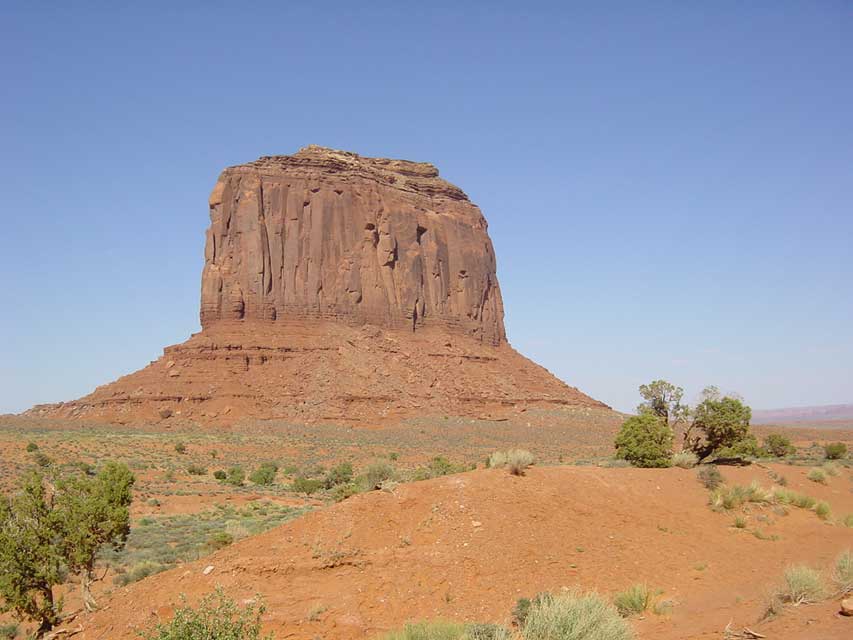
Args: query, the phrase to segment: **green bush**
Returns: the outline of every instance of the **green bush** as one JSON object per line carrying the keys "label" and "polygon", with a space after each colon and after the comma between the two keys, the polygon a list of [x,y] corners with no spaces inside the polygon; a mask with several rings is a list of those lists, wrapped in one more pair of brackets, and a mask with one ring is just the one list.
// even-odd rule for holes
{"label": "green bush", "polygon": [[522,628],[522,635],[525,640],[629,640],[633,638],[633,633],[629,625],[619,614],[616,608],[594,592],[585,593],[576,590],[566,592],[541,599],[531,605]]}
{"label": "green bush", "polygon": [[265,610],[263,605],[248,604],[245,609],[240,608],[234,601],[226,597],[221,588],[202,599],[196,609],[187,605],[186,599],[182,597],[182,605],[175,609],[174,617],[168,623],[160,623],[140,634],[144,640],[272,640],[272,634],[262,637],[260,620]]}
{"label": "green bush", "polygon": [[780,434],[770,434],[764,438],[763,447],[771,456],[778,457],[786,457],[795,453],[796,449],[788,438]]}
{"label": "green bush", "polygon": [[644,413],[637,416],[633,416],[624,421],[617,436],[615,443],[617,457],[625,460],[638,467],[668,467],[671,463],[673,434],[671,428],[660,418],[651,413]]}
{"label": "green bush", "polygon": [[249,479],[253,484],[264,486],[268,486],[274,483],[277,470],[276,466],[270,463],[264,463],[250,474]]}
{"label": "green bush", "polygon": [[646,585],[642,584],[635,584],[623,592],[618,593],[614,597],[614,603],[620,615],[627,617],[640,614],[644,612],[649,608],[652,598],[652,593]]}
{"label": "green bush", "polygon": [[175,444],[174,448],[177,453],[182,454],[186,453],[187,449],[187,448],[184,442],[180,441]]}
{"label": "green bush", "polygon": [[38,450],[40,448],[39,447],[36,443],[31,441],[27,444],[26,449],[27,452],[32,453]]}
{"label": "green bush", "polygon": [[11,623],[9,624],[4,624],[0,625],[0,639],[7,640],[14,640],[18,635],[19,628],[17,624]]}
{"label": "green bush", "polygon": [[207,547],[212,551],[214,551],[231,545],[234,541],[234,537],[230,534],[223,531],[215,533],[208,538],[207,543]]}
{"label": "green bush", "polygon": [[238,465],[232,467],[228,470],[225,482],[234,486],[242,486],[245,479],[245,473],[242,467]]}
{"label": "green bush", "polygon": [[717,458],[755,458],[766,457],[767,452],[760,447],[756,438],[753,434],[749,433],[739,440],[727,446],[717,449],[714,453]]}
{"label": "green bush", "polygon": [[227,476],[227,475],[226,471],[222,470],[216,470],[213,475],[214,478],[218,480],[222,481],[226,480]]}
{"label": "green bush", "polygon": [[395,474],[394,469],[391,465],[385,462],[379,461],[368,466],[364,473],[360,476],[359,480],[364,490],[369,491],[380,488],[382,483],[393,478]]}
{"label": "green bush", "polygon": [[701,467],[697,475],[700,482],[709,490],[713,490],[723,484],[724,480],[716,465],[707,465]]}
{"label": "green bush", "polygon": [[208,474],[208,469],[200,465],[194,464],[190,464],[187,468],[187,472],[191,475],[196,475],[200,476]]}
{"label": "green bush", "polygon": [[323,485],[323,481],[315,478],[309,478],[300,475],[295,478],[291,486],[291,490],[297,493],[305,493],[306,495],[310,495],[322,489]]}
{"label": "green bush", "polygon": [[353,468],[351,462],[343,462],[334,467],[327,472],[324,482],[325,489],[329,490],[339,485],[344,485],[350,483],[353,477]]}
{"label": "green bush", "polygon": [[844,458],[847,454],[847,445],[841,442],[827,443],[824,448],[825,456],[827,459],[834,460]]}
{"label": "green bush", "polygon": [[685,437],[701,460],[713,455],[757,455],[757,443],[749,431],[749,425],[752,410],[739,399],[730,397],[721,397],[715,389],[708,389],[705,398],[695,409],[689,431],[701,432],[701,436]]}
{"label": "green bush", "polygon": [[361,492],[358,484],[353,482],[335,485],[329,492],[330,498],[336,502],[340,502]]}

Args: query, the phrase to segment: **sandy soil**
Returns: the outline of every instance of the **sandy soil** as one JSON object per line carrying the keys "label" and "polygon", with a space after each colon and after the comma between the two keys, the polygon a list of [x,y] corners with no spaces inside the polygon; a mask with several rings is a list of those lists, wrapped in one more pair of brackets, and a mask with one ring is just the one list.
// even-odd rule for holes
{"label": "sandy soil", "polygon": [[[747,530],[733,528],[734,514],[714,513],[707,505],[707,492],[690,469],[647,470],[582,467],[533,467],[525,478],[514,477],[502,470],[483,470],[395,487],[392,492],[372,492],[320,510],[270,532],[243,541],[206,558],[115,591],[102,611],[79,620],[81,640],[135,638],[136,629],[170,613],[170,606],[182,592],[194,599],[220,585],[241,601],[261,594],[269,608],[264,622],[279,638],[340,640],[370,637],[412,619],[439,618],[506,623],[516,598],[576,585],[610,594],[641,581],[663,591],[658,599],[673,602],[669,615],[649,614],[633,623],[641,639],[720,638],[727,624],[737,629],[747,626],[775,638],[853,638],[853,621],[836,615],[834,602],[789,611],[775,621],[759,622],[767,594],[788,563],[804,563],[826,569],[840,551],[853,546],[853,529],[819,519],[814,513],[792,508],[787,516],[753,505],[747,511]],[[787,477],[789,487],[828,501],[837,517],[853,512],[850,470],[823,486],[806,480],[804,468],[769,464],[769,468]],[[724,474],[730,483],[771,482],[767,468],[725,468]],[[758,529],[779,539],[759,539],[750,532]]]}

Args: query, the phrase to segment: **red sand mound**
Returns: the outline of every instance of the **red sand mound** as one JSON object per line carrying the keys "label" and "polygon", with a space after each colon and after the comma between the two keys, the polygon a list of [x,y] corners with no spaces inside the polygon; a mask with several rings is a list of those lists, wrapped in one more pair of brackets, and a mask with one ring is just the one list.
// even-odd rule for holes
{"label": "red sand mound", "polygon": [[[834,603],[798,608],[769,623],[758,623],[768,587],[779,580],[787,563],[807,563],[824,568],[853,541],[852,529],[822,521],[812,512],[792,508],[787,516],[753,505],[746,530],[733,528],[734,514],[713,513],[707,505],[707,491],[697,482],[694,471],[556,467],[531,469],[526,477],[513,477],[503,470],[479,471],[399,486],[391,492],[372,492],[319,511],[270,532],[243,541],[201,560],[116,591],[101,612],[74,622],[83,626],[79,639],[131,639],[138,628],[170,614],[170,605],[184,592],[192,600],[220,585],[232,596],[241,600],[260,594],[267,603],[266,626],[282,639],[362,639],[411,620],[429,618],[505,622],[517,598],[576,584],[610,594],[640,581],[663,592],[657,599],[673,602],[670,615],[651,614],[633,623],[642,639],[720,638],[729,621],[736,630],[746,626],[775,638],[851,638],[853,621],[834,615]],[[837,515],[853,512],[848,470],[826,487],[805,480],[805,468],[778,467],[793,488],[829,501]],[[765,469],[724,469],[729,482],[745,483],[754,478],[771,485]],[[750,533],[757,529],[777,540],[761,539]]]}

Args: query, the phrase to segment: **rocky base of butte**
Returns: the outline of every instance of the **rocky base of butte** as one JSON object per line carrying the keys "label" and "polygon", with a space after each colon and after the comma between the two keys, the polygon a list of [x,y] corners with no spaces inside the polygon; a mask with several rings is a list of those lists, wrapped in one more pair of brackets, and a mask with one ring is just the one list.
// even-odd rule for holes
{"label": "rocky base of butte", "polygon": [[421,415],[468,415],[488,418],[536,404],[605,407],[517,353],[506,342],[496,260],[483,215],[461,190],[440,178],[431,164],[373,158],[312,146],[292,156],[274,156],[224,170],[209,199],[211,222],[207,235],[201,293],[201,331],[182,344],[166,348],[161,359],[74,402],[35,406],[28,415],[124,423],[169,420],[227,423],[243,418],[349,422],[362,424]]}

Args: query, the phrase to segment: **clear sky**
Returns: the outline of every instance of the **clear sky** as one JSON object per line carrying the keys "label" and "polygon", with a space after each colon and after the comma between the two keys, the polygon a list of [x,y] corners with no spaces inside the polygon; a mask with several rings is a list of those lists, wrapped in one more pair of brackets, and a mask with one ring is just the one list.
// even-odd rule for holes
{"label": "clear sky", "polygon": [[35,403],[73,399],[160,356],[163,346],[183,341],[196,330],[208,195],[221,168],[269,154],[287,154],[311,143],[376,155],[431,162],[481,206],[491,226],[512,345],[573,385],[622,410],[636,406],[638,384],[662,377],[683,385],[691,399],[708,383],[741,393],[754,408],[853,402],[853,5],[849,2],[635,2],[611,3],[400,2],[140,3],[124,11],[112,3],[0,3],[0,264],[2,276],[0,412],[20,411]]}

